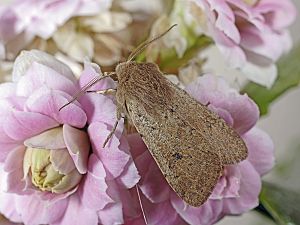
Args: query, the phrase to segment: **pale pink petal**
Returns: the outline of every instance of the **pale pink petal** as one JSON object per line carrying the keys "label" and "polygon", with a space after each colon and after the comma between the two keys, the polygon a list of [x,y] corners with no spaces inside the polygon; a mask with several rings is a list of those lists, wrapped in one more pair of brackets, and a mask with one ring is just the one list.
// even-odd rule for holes
{"label": "pale pink petal", "polygon": [[77,194],[73,194],[75,195],[70,196],[68,204],[66,209],[64,213],[61,218],[57,221],[54,222],[50,225],[88,225],[98,225],[98,217],[96,211],[92,209],[85,207],[80,201],[80,199]]}
{"label": "pale pink petal", "polygon": [[250,131],[243,135],[243,139],[245,142],[247,146],[248,150],[248,158],[247,158],[254,167],[256,170],[260,175],[264,175],[265,174],[271,170],[275,163],[274,150],[274,146],[273,142],[270,137],[267,133],[257,128],[252,128]]}
{"label": "pale pink petal", "polygon": [[52,150],[50,153],[50,160],[54,168],[61,173],[66,175],[76,168],[74,163],[67,149],[66,148],[64,149],[56,150]]}
{"label": "pale pink petal", "polygon": [[297,13],[296,9],[292,2],[292,1],[289,0],[283,1],[265,0],[260,0],[255,8],[255,10],[266,15],[265,18],[266,16],[267,23],[275,29],[279,30],[283,29],[292,24],[296,17]]}
{"label": "pale pink petal", "polygon": [[89,165],[88,172],[84,179],[83,183],[81,185],[79,193],[80,193],[80,198],[84,206],[88,207],[88,208],[97,210],[102,209],[108,204],[112,202],[114,202],[113,201],[107,193],[107,189],[108,187],[105,180],[106,174],[104,167],[95,154],[92,154],[90,157],[88,165]]}
{"label": "pale pink petal", "polygon": [[49,204],[48,202],[41,201],[41,200],[38,196],[34,195],[23,196],[17,195],[16,198],[16,208],[19,214],[21,214],[22,221],[26,224],[34,225],[47,224],[51,224],[55,222],[59,219],[64,215],[66,214],[65,210],[68,205],[71,205],[69,204],[67,199],[61,200],[53,204]]}
{"label": "pale pink petal", "polygon": [[[240,134],[242,134],[249,130],[254,126],[257,121],[259,117],[259,111],[257,106],[253,100],[249,98],[246,94],[241,95],[235,90],[231,88],[227,85],[224,85],[223,80],[212,75],[207,74],[199,78],[191,84],[187,86],[186,90],[194,97],[201,100],[204,99],[208,103],[212,104],[214,108],[220,108],[229,112],[233,120],[233,128]],[[205,87],[205,91],[200,92],[200,87]],[[203,102],[200,103],[204,104]]]}
{"label": "pale pink petal", "polygon": [[141,200],[144,210],[147,220],[148,224],[155,224],[174,225],[176,220],[177,221],[179,216],[175,209],[172,206],[169,200],[163,202],[159,204],[153,204],[143,195],[141,195]]}
{"label": "pale pink petal", "polygon": [[131,188],[135,186],[138,182],[140,180],[140,176],[136,167],[131,158],[130,160],[124,169],[120,176],[118,180],[121,185],[127,188]]}
{"label": "pale pink petal", "polygon": [[28,99],[26,103],[26,107],[31,111],[40,113],[48,116],[54,119],[58,122],[62,124],[68,124],[75,127],[81,128],[85,126],[87,120],[86,115],[82,108],[75,103],[70,104],[60,110],[60,108],[66,104],[71,100],[71,96],[69,96],[62,92],[55,90],[51,90],[45,87],[42,87],[31,95]]}
{"label": "pale pink petal", "polygon": [[[76,79],[72,72],[70,68],[58,60],[54,57],[45,52],[38,50],[32,49],[34,50],[26,51],[22,51],[22,53],[16,58],[13,69],[13,81],[16,82],[20,80],[20,78],[24,76],[26,72],[34,62],[44,65],[44,66],[56,71],[58,73],[55,73],[63,76],[69,79],[71,81],[75,83]],[[50,77],[46,79],[52,79]],[[64,80],[63,78],[60,79]],[[40,74],[35,74],[38,75]]]}
{"label": "pale pink petal", "polygon": [[0,125],[0,162],[4,162],[7,156],[10,152],[10,151],[14,149],[20,145],[22,145],[22,142],[19,142],[12,139],[8,136],[7,135],[3,129],[2,125],[1,127]]}
{"label": "pale pink petal", "polygon": [[[86,86],[89,82],[98,77],[104,76],[104,75],[101,71],[100,67],[96,64],[85,61],[84,64],[84,69],[80,76],[79,82],[79,86],[82,88]],[[116,88],[116,85],[113,79],[109,77],[107,78],[102,79],[104,80],[99,81],[92,86],[87,90],[91,91],[95,91],[104,90],[110,88]]]}
{"label": "pale pink petal", "polygon": [[11,221],[17,223],[21,223],[22,221],[21,217],[20,216],[16,210],[15,203],[15,199],[14,195],[6,193],[1,193],[0,196],[0,202],[1,202],[0,206],[0,210],[1,214],[2,214]]}
{"label": "pale pink petal", "polygon": [[171,201],[174,208],[178,213],[187,223],[192,225],[205,224],[211,224],[218,219],[221,213],[223,208],[222,205],[222,200],[209,200],[201,206],[196,208],[197,207],[193,207],[189,206],[185,203],[174,193],[172,193]]}
{"label": "pale pink petal", "polygon": [[24,140],[31,137],[36,135],[46,130],[50,129],[59,125],[56,121],[49,117],[41,114],[39,113],[29,112],[13,111],[3,123],[3,126],[4,130],[8,136],[16,140]]}
{"label": "pale pink petal", "polygon": [[46,86],[51,89],[64,91],[65,92],[71,95],[75,93],[76,91],[76,87],[74,83],[67,78],[63,76],[57,72],[53,69],[42,64],[36,63],[38,62],[33,62],[26,72],[26,74],[22,77],[20,79],[18,83],[17,90],[17,94],[20,96],[30,96],[32,93],[32,91],[37,89],[41,87],[42,86]]}
{"label": "pale pink petal", "polygon": [[117,119],[116,114],[116,106],[112,99],[106,96],[100,94],[94,93],[87,93],[79,99],[80,104],[81,103],[82,107],[85,111],[88,119],[88,123],[98,122],[102,122],[108,124],[113,124],[115,123]]}
{"label": "pale pink petal", "polygon": [[57,127],[43,132],[43,133],[37,135],[27,139],[27,140],[24,141],[24,145],[30,147],[42,148],[47,149],[62,149],[66,148],[66,145],[63,138],[63,132],[61,127]]}
{"label": "pale pink petal", "polygon": [[106,225],[123,224],[124,222],[123,217],[122,204],[120,203],[112,203],[114,204],[110,204],[103,209],[98,212],[99,219],[101,223]]}
{"label": "pale pink petal", "polygon": [[13,150],[9,153],[6,160],[4,164],[4,169],[6,177],[6,181],[2,188],[5,186],[5,191],[12,193],[24,194],[25,192],[26,183],[23,179],[24,175],[23,170],[23,160],[25,152],[25,147],[23,146],[19,146]]}
{"label": "pale pink petal", "polygon": [[109,128],[105,124],[98,122],[90,124],[88,131],[93,148],[96,153],[110,174],[114,177],[118,177],[123,171],[129,160],[130,156],[124,152],[119,149],[120,141],[114,134],[104,149],[102,146],[110,132]]}
{"label": "pale pink petal", "polygon": [[82,174],[86,173],[87,169],[87,164],[90,147],[89,138],[86,132],[80,130],[72,127],[66,124],[64,124],[63,129],[63,134],[66,145],[70,155],[72,158],[78,171]]}
{"label": "pale pink petal", "polygon": [[1,83],[0,86],[0,94],[1,98],[13,97],[15,96],[16,88],[17,85],[16,84],[11,82],[6,82],[8,83]]}
{"label": "pale pink petal", "polygon": [[260,177],[256,170],[255,169],[251,164],[251,163],[245,160],[237,165],[238,166],[241,173],[239,196],[238,198],[229,198],[224,200],[224,212],[231,214],[240,214],[245,212],[257,206],[259,202],[258,201],[258,196],[260,192],[261,188],[261,182]]}
{"label": "pale pink petal", "polygon": [[140,182],[139,186],[144,195],[152,202],[157,203],[162,202],[168,199],[169,199],[170,188],[169,186],[157,165],[151,156],[149,152],[145,152],[145,153],[136,159],[136,164],[138,169],[143,168],[145,164],[148,164],[147,168],[146,166],[146,171],[144,170],[140,170],[140,171],[142,178],[141,182]]}
{"label": "pale pink petal", "polygon": [[134,133],[136,134],[131,134],[127,136],[127,140],[130,146],[130,152],[133,158],[134,159],[135,159],[140,155],[144,153],[145,151],[149,151],[148,150],[142,139],[138,133]]}

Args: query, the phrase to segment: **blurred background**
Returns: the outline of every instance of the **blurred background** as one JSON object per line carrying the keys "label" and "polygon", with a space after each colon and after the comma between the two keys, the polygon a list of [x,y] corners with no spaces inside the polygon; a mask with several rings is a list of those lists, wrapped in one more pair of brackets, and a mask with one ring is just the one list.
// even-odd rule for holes
{"label": "blurred background", "polygon": [[[260,119],[258,126],[267,132],[272,137],[275,146],[276,164],[273,170],[264,177],[263,180],[273,183],[281,187],[284,187],[290,190],[300,193],[300,179],[299,175],[300,169],[300,94],[300,88],[296,87],[283,95],[274,102],[271,106],[268,114]],[[254,211],[252,211],[241,216],[235,217],[227,217],[219,222],[218,225],[240,224],[241,225],[272,225],[276,224],[269,219]],[[298,14],[297,20],[291,28],[292,36],[295,44],[300,42],[300,18]],[[296,5],[299,13],[300,9],[300,1],[296,0],[292,0]]]}

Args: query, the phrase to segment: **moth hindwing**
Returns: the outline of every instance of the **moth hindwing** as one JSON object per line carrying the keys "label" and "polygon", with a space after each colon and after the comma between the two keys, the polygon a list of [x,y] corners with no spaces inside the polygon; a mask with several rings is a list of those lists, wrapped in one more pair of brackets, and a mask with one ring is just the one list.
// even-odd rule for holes
{"label": "moth hindwing", "polygon": [[210,195],[218,181],[223,169],[224,165],[237,163],[247,157],[247,149],[244,143],[237,133],[230,127],[219,116],[212,112],[205,106],[199,103],[182,90],[166,79],[155,64],[147,63],[126,62],[118,65],[116,71],[119,82],[116,95],[118,106],[118,111],[123,111],[130,119],[143,139],[165,178],[176,193],[187,203],[192,206],[198,207],[204,203]]}

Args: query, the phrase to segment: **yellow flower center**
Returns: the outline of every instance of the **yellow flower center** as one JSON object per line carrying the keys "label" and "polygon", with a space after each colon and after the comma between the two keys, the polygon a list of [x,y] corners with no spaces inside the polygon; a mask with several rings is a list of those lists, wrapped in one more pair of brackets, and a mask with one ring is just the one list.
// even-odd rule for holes
{"label": "yellow flower center", "polygon": [[[39,149],[28,147],[26,151],[24,159],[23,164],[24,177],[31,175],[31,180],[32,184],[38,188],[43,191],[48,191],[54,193],[63,193],[70,190],[76,186],[79,182],[82,176],[78,172],[76,168],[69,173],[65,175],[56,169],[51,161],[51,150],[45,149]],[[63,151],[62,149],[58,151]]]}

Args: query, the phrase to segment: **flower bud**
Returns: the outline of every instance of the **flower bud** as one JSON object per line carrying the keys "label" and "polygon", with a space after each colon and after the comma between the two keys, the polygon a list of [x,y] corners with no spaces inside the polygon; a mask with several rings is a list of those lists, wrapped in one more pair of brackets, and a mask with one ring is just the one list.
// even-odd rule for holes
{"label": "flower bud", "polygon": [[[74,188],[80,181],[82,176],[75,167],[68,173],[61,171],[59,167],[55,164],[53,154],[56,154],[57,151],[67,151],[67,149],[53,150],[27,147],[23,163],[24,173],[24,177],[31,176],[31,181],[33,185],[43,191],[47,191],[59,194],[64,193]],[[69,155],[65,163],[67,164],[69,163],[74,164],[70,156]],[[66,152],[65,156],[69,154]]]}

